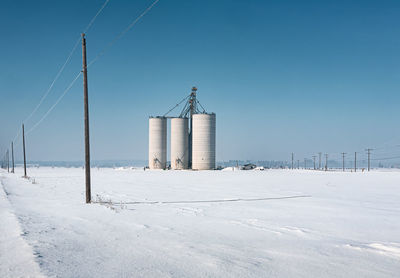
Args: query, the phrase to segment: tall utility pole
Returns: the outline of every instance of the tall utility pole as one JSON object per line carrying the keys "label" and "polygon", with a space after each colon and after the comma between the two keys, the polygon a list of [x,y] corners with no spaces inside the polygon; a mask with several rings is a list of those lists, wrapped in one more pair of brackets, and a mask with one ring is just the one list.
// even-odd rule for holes
{"label": "tall utility pole", "polygon": [[306,157],[304,160],[304,169],[308,168],[307,167]]}
{"label": "tall utility pole", "polygon": [[357,167],[357,152],[355,152],[354,159],[354,170],[356,173]]}
{"label": "tall utility pole", "polygon": [[297,169],[301,168],[299,167],[300,163],[299,165],[299,160],[297,160]]}
{"label": "tall utility pole", "polygon": [[12,160],[12,173],[14,173],[14,157],[13,146],[13,142],[11,142],[11,146]]}
{"label": "tall utility pole", "polygon": [[26,159],[25,144],[25,139],[24,128],[24,124],[22,124],[22,132],[23,144],[23,148],[24,164],[24,178],[27,178],[26,165]]}
{"label": "tall utility pole", "polygon": [[345,157],[346,153],[342,153],[342,160],[343,158],[342,165],[343,171],[345,171]]}
{"label": "tall utility pole", "polygon": [[291,162],[292,160],[291,164],[292,171],[294,168],[294,153],[290,154],[292,155],[292,159]]}
{"label": "tall utility pole", "polygon": [[316,170],[316,163],[315,159],[316,161],[316,156],[315,155],[311,157],[313,157],[313,164],[314,168],[313,166],[314,170]]}
{"label": "tall utility pole", "polygon": [[326,162],[325,167],[325,171],[329,170],[328,169],[328,154],[325,154]]}
{"label": "tall utility pole", "polygon": [[368,171],[370,171],[370,158],[371,150],[374,150],[369,148],[367,149],[366,149],[368,156]]}
{"label": "tall utility pole", "polygon": [[7,155],[7,170],[9,174],[9,151],[8,149],[6,153]]}
{"label": "tall utility pole", "polygon": [[90,154],[89,131],[89,123],[88,94],[87,71],[86,47],[86,42],[85,35],[86,34],[82,33],[82,49],[83,71],[82,69],[83,75],[84,99],[84,124],[85,146],[85,173],[86,195],[86,203],[91,203],[91,191],[90,168]]}
{"label": "tall utility pole", "polygon": [[319,165],[318,169],[321,169],[321,157],[322,153],[321,152],[317,153],[319,154]]}

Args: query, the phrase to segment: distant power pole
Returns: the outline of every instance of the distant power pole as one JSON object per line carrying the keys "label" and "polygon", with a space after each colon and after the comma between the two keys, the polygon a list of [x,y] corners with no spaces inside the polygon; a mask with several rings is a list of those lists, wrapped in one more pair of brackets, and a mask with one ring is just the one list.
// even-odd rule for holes
{"label": "distant power pole", "polygon": [[342,166],[344,172],[345,170],[345,157],[346,153],[342,153],[342,160],[343,158]]}
{"label": "distant power pole", "polygon": [[7,171],[9,174],[9,151],[8,149],[6,153],[7,155]]}
{"label": "distant power pole", "polygon": [[317,153],[319,154],[319,165],[318,169],[321,169],[321,157],[322,153],[321,152]]}
{"label": "distant power pole", "polygon": [[82,69],[83,75],[84,99],[84,120],[85,152],[85,173],[86,195],[86,203],[91,203],[91,191],[90,168],[90,153],[89,130],[89,121],[88,94],[87,71],[86,47],[85,34],[82,33],[82,51],[83,71]]}
{"label": "distant power pole", "polygon": [[366,149],[368,156],[368,171],[370,171],[370,158],[371,150],[374,150],[369,148],[367,149]]}
{"label": "distant power pole", "polygon": [[27,178],[26,165],[26,159],[25,144],[25,137],[24,128],[24,124],[22,124],[22,130],[23,144],[23,148],[24,164],[24,178]]}
{"label": "distant power pole", "polygon": [[13,146],[13,142],[11,142],[11,146],[12,156],[12,173],[14,173],[14,157]]}
{"label": "distant power pole", "polygon": [[306,169],[307,168],[306,157],[304,160],[304,168]]}
{"label": "distant power pole", "polygon": [[328,169],[328,154],[325,154],[326,159],[325,170],[326,172]]}
{"label": "distant power pole", "polygon": [[356,173],[357,167],[357,152],[355,152],[354,161],[354,170]]}
{"label": "distant power pole", "polygon": [[292,159],[291,162],[292,160],[291,164],[292,171],[294,168],[294,153],[290,154],[292,155]]}
{"label": "distant power pole", "polygon": [[315,159],[316,161],[316,156],[315,155],[311,157],[313,157],[313,162],[314,170],[316,170],[316,163]]}
{"label": "distant power pole", "polygon": [[297,169],[300,169],[299,164],[299,160],[297,160]]}

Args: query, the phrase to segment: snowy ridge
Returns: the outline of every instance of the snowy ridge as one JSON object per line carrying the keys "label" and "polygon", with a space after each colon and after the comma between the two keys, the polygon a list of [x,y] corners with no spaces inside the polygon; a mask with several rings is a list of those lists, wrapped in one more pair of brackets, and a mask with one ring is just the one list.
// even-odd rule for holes
{"label": "snowy ridge", "polygon": [[21,236],[22,232],[21,228],[11,206],[3,187],[3,174],[0,174],[0,254],[0,277],[4,278],[11,277],[9,278],[20,277],[44,277],[41,273],[38,265],[35,260],[32,249],[24,240]]}

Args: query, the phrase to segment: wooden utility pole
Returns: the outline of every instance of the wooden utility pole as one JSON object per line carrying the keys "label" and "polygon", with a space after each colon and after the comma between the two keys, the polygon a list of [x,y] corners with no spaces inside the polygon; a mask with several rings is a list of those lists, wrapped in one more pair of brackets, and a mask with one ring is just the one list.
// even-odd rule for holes
{"label": "wooden utility pole", "polygon": [[372,149],[368,149],[370,148],[366,149],[368,156],[368,171],[370,171],[370,160],[371,150],[374,150]]}
{"label": "wooden utility pole", "polygon": [[26,165],[26,159],[25,144],[25,139],[24,128],[24,124],[22,124],[22,130],[23,144],[23,148],[24,164],[24,178],[27,178]]}
{"label": "wooden utility pole", "polygon": [[354,170],[356,173],[357,167],[357,152],[355,152],[354,161]]}
{"label": "wooden utility pole", "polygon": [[313,162],[314,170],[316,170],[316,163],[315,159],[316,161],[316,156],[315,155],[311,157],[313,157]]}
{"label": "wooden utility pole", "polygon": [[83,75],[84,99],[84,124],[85,146],[85,172],[86,194],[86,203],[91,203],[91,191],[90,168],[90,154],[89,131],[89,123],[88,94],[87,71],[86,47],[86,41],[84,32],[82,34],[82,49],[83,71],[82,69]]}
{"label": "wooden utility pole", "polygon": [[6,153],[7,155],[7,171],[9,174],[9,151],[8,149]]}
{"label": "wooden utility pole", "polygon": [[290,154],[292,155],[292,160],[291,167],[293,171],[294,168],[294,153]]}
{"label": "wooden utility pole", "polygon": [[319,165],[318,169],[321,169],[321,157],[322,153],[321,152],[317,153],[319,154]]}
{"label": "wooden utility pole", "polygon": [[343,171],[345,171],[345,157],[346,153],[342,153],[342,160],[343,158],[342,165]]}
{"label": "wooden utility pole", "polygon": [[326,162],[325,167],[325,171],[329,170],[328,169],[328,154],[325,154]]}
{"label": "wooden utility pole", "polygon": [[13,146],[13,142],[11,142],[11,146],[12,158],[12,173],[14,173],[14,157]]}

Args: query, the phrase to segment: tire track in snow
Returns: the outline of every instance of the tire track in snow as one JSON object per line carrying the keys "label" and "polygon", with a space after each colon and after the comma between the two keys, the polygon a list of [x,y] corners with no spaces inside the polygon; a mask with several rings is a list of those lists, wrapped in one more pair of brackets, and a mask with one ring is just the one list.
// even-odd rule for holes
{"label": "tire track in snow", "polygon": [[189,200],[167,201],[133,201],[129,202],[119,201],[115,202],[111,201],[93,201],[92,203],[104,204],[117,205],[125,205],[154,204],[181,204],[204,203],[212,203],[235,202],[242,202],[261,201],[276,200],[289,199],[302,198],[306,198],[313,197],[310,195],[296,195],[294,196],[271,197],[257,198],[244,198],[226,199],[204,200]]}
{"label": "tire track in snow", "polygon": [[13,212],[13,210],[3,186],[3,181],[5,178],[2,173],[0,176],[0,234],[0,277],[46,277],[40,272],[40,268],[35,260],[32,249],[21,236],[22,230],[16,216]]}

